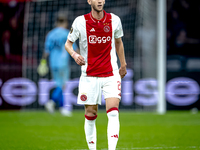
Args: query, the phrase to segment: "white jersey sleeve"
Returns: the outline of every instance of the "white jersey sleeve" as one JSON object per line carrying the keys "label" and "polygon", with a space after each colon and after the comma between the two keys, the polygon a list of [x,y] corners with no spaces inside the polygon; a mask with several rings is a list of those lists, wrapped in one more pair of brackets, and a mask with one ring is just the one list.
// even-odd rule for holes
{"label": "white jersey sleeve", "polygon": [[81,16],[77,17],[74,21],[70,30],[70,32],[68,36],[68,38],[71,42],[75,42],[79,37],[80,36],[80,32],[78,28],[78,24],[80,21],[80,17]]}
{"label": "white jersey sleeve", "polygon": [[114,31],[114,38],[119,38],[123,36],[123,31],[121,22],[120,18],[116,15],[112,13],[111,12],[113,23],[115,26],[116,24],[116,29]]}

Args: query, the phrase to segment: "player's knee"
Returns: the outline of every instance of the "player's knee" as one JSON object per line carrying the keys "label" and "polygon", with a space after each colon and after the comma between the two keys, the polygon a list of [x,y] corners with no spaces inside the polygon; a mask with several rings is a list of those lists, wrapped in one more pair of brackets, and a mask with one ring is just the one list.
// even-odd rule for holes
{"label": "player's knee", "polygon": [[97,114],[97,106],[95,105],[89,105],[85,106],[85,115],[90,116],[96,116]]}
{"label": "player's knee", "polygon": [[114,117],[118,116],[119,111],[117,107],[112,107],[114,108],[109,108],[111,109],[107,110],[107,116],[110,117]]}
{"label": "player's knee", "polygon": [[85,110],[85,115],[89,116],[93,116],[97,115],[97,111],[95,110],[87,110],[86,112]]}

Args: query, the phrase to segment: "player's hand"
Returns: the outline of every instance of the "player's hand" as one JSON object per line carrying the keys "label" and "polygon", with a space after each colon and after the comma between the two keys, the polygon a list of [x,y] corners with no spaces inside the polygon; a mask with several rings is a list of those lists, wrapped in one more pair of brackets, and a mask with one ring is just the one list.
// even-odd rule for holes
{"label": "player's hand", "polygon": [[49,69],[47,65],[46,59],[41,59],[40,63],[37,69],[38,74],[41,76],[45,76],[49,71]]}
{"label": "player's hand", "polygon": [[81,65],[85,65],[85,63],[84,58],[80,55],[77,53],[75,52],[71,55],[72,57],[78,65],[83,66]]}
{"label": "player's hand", "polygon": [[119,75],[120,73],[121,78],[125,78],[123,77],[127,74],[126,67],[127,66],[122,67],[122,65],[119,70]]}

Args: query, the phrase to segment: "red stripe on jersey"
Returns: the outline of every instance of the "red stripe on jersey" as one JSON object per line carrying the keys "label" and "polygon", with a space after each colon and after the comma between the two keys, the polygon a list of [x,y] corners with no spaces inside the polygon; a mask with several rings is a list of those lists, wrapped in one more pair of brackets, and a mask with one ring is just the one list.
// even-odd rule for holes
{"label": "red stripe on jersey", "polygon": [[92,17],[91,13],[84,15],[86,22],[87,43],[88,45],[88,55],[87,60],[88,64],[86,72],[88,76],[104,77],[113,76],[113,70],[111,62],[111,57],[110,53],[112,48],[111,43],[112,45],[112,21],[111,14],[107,13],[104,10],[104,17],[100,20],[96,20],[96,19]]}

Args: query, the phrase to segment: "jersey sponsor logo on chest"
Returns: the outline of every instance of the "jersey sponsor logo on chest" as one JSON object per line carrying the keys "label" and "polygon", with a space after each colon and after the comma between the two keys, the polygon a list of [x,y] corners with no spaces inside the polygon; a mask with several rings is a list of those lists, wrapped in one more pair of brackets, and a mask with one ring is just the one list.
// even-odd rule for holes
{"label": "jersey sponsor logo on chest", "polygon": [[104,37],[106,36],[100,37],[95,36],[97,35],[90,35],[89,38],[89,43],[93,44],[100,43],[98,44],[103,43],[105,43],[111,41],[111,37],[110,36]]}

